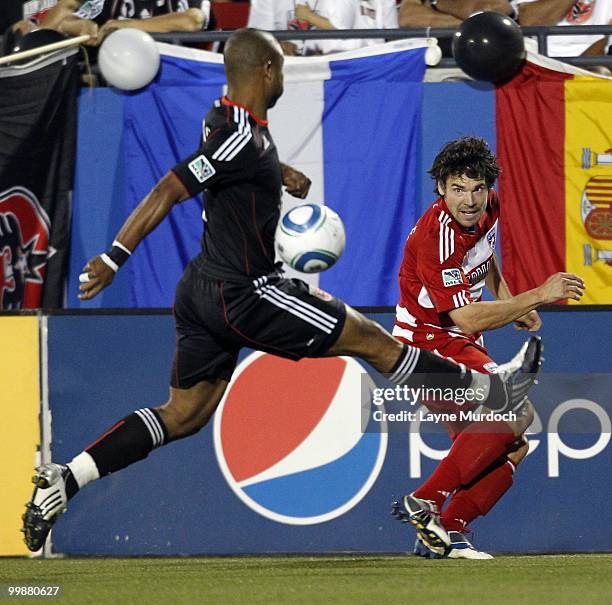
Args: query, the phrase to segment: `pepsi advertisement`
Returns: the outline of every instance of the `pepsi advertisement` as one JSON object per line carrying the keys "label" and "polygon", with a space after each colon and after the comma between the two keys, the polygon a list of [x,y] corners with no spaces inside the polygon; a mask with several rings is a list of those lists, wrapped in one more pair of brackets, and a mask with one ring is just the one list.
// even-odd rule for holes
{"label": "pepsi advertisement", "polygon": [[[196,435],[156,450],[145,460],[87,486],[71,503],[53,528],[53,551],[70,555],[162,555],[369,552],[410,552],[415,539],[412,527],[395,522],[390,513],[392,499],[412,491],[428,477],[451,444],[447,435],[415,420],[405,424],[402,430],[388,430],[383,424],[362,426],[364,409],[372,410],[371,401],[364,401],[362,383],[367,367],[353,358],[307,359],[297,363],[245,349],[227,392],[210,424]],[[542,335],[547,349],[542,379],[532,392],[537,417],[530,428],[530,453],[515,473],[514,485],[488,515],[471,523],[481,549],[495,553],[590,552],[610,550],[612,521],[607,500],[611,485],[610,414],[612,379],[603,352],[612,335],[600,312],[544,312]],[[49,400],[52,416],[52,451],[55,462],[67,462],[118,420],[138,408],[165,403],[174,344],[174,327],[171,315],[100,315],[50,316],[48,326]],[[492,332],[486,342],[493,357],[503,363],[514,355],[526,337],[511,329]],[[597,514],[576,515],[576,501],[583,497]],[[377,313],[368,315],[389,328],[394,320],[392,313]],[[569,319],[572,331],[581,335],[581,346],[567,347]]]}

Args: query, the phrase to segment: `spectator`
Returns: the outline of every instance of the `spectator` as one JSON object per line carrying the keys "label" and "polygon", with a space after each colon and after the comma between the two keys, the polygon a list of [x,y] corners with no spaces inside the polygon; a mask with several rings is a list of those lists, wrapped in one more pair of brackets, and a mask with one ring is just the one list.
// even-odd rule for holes
{"label": "spectator", "polygon": [[[490,10],[514,17],[515,12],[510,0],[403,0],[399,10],[399,26],[405,28],[419,28],[423,27],[442,28],[458,28],[462,21],[475,12]],[[451,38],[446,38],[438,41],[444,56],[451,56]]]}
{"label": "spectator", "polygon": [[11,32],[20,32],[23,36],[39,26],[48,29],[56,29],[58,15],[65,9],[74,10],[78,7],[80,0],[4,0],[0,9],[0,31],[5,31],[10,25]]}
{"label": "spectator", "polygon": [[10,27],[10,32],[25,35],[38,28],[51,29],[57,30],[59,24],[64,16],[77,9],[79,5],[79,0],[7,0],[0,9],[0,32]]}
{"label": "spectator", "polygon": [[209,0],[166,0],[162,3],[157,0],[86,0],[72,18],[94,21],[100,26],[99,42],[110,32],[123,27],[131,27],[152,33],[163,32],[195,32],[212,27],[211,4]]}
{"label": "spectator", "polygon": [[[249,16],[247,27],[269,31],[280,30],[307,30],[314,27],[306,21],[301,21],[296,18],[296,0],[251,0]],[[282,41],[281,46],[285,55],[304,55],[311,54],[316,51],[317,44],[300,40],[294,41]],[[316,14],[322,1],[318,0],[299,0],[309,8],[312,12]]]}
{"label": "spectator", "polygon": [[[518,13],[518,21],[521,26],[548,26],[557,25],[561,26],[576,25],[606,25],[612,23],[612,0],[557,0],[553,2],[549,0],[511,0]],[[612,36],[590,35],[574,35],[558,36],[547,37],[548,45],[547,55],[554,57],[566,57],[584,55],[604,55],[612,42]]]}
{"label": "spectator", "polygon": [[79,7],[80,0],[9,0],[1,6],[0,21],[0,31],[5,31],[3,42],[3,54],[9,54],[17,44],[18,45],[22,37],[36,29],[52,29],[68,35],[77,35],[87,34],[92,36],[92,42],[97,38],[98,28],[95,23],[83,22],[75,23],[72,28],[64,29],[63,25],[65,20],[69,21],[73,11]]}
{"label": "spectator", "polygon": [[[398,16],[396,0],[323,0],[318,14],[305,4],[297,4],[296,9],[296,17],[300,20],[306,21],[312,26],[322,29],[394,29],[398,27]],[[320,50],[325,53],[349,50],[383,42],[383,39],[336,39],[317,42]]]}

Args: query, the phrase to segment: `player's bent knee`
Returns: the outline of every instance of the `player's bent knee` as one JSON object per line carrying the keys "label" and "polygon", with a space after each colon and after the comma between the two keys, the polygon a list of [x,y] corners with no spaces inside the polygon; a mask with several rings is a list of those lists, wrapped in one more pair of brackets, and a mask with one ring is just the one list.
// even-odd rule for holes
{"label": "player's bent knee", "polygon": [[367,318],[347,305],[347,314],[345,326],[339,339],[330,352],[336,355],[349,355],[361,357],[371,362],[381,355],[388,354],[390,348],[400,350],[402,345],[398,342],[379,324]]}
{"label": "player's bent knee", "polygon": [[171,389],[170,398],[167,403],[159,408],[159,412],[165,425],[170,439],[177,439],[189,436],[196,433],[207,424],[217,407],[223,395],[228,381],[204,381],[189,389]]}
{"label": "player's bent knee", "polygon": [[165,405],[159,408],[159,412],[171,440],[182,438],[196,433],[208,422],[210,415],[203,413],[203,402],[194,401],[188,404],[184,402],[179,403],[171,398]]}

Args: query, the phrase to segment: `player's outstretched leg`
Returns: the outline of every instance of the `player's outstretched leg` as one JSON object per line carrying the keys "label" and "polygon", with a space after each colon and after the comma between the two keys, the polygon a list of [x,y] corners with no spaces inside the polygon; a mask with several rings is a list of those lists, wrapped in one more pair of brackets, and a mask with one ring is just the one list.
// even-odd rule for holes
{"label": "player's outstretched leg", "polygon": [[398,385],[411,384],[416,380],[426,387],[477,389],[485,393],[482,405],[494,411],[516,410],[526,401],[528,392],[535,382],[541,363],[542,344],[540,337],[531,337],[507,366],[503,374],[481,374],[469,370],[462,364],[458,365],[429,351],[399,342],[380,325],[348,306],[345,324],[338,341],[326,352],[328,356],[348,355],[362,358],[383,374],[387,374],[390,381]]}
{"label": "player's outstretched leg", "polygon": [[23,518],[23,531],[26,544],[31,551],[37,551],[43,546],[54,523],[66,509],[68,501],[83,487],[91,481],[122,469],[147,457],[152,450],[168,443],[194,434],[206,424],[219,404],[227,386],[227,380],[205,380],[188,389],[171,389],[169,401],[159,408],[145,408],[138,410],[121,420],[67,464],[48,463],[39,468],[33,479],[35,486],[31,500],[27,503]]}

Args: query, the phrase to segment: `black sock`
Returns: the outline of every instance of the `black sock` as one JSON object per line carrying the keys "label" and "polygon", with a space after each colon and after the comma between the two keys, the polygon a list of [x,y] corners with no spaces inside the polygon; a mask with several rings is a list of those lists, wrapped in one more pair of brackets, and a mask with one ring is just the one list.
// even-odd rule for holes
{"label": "black sock", "polygon": [[66,495],[69,501],[78,491],[79,487],[73,475],[71,470],[67,466],[67,471],[64,477],[65,484]]}
{"label": "black sock", "polygon": [[111,429],[85,450],[94,460],[101,477],[124,468],[133,463],[145,458],[155,448],[164,444],[168,438],[166,428],[157,411],[150,408],[144,408],[134,412],[115,425]]}
{"label": "black sock", "polygon": [[429,387],[468,388],[472,382],[471,372],[462,365],[458,365],[427,350],[417,348],[410,345],[404,344],[403,350],[398,360],[390,373],[389,380],[395,384],[401,385],[413,383]]}

